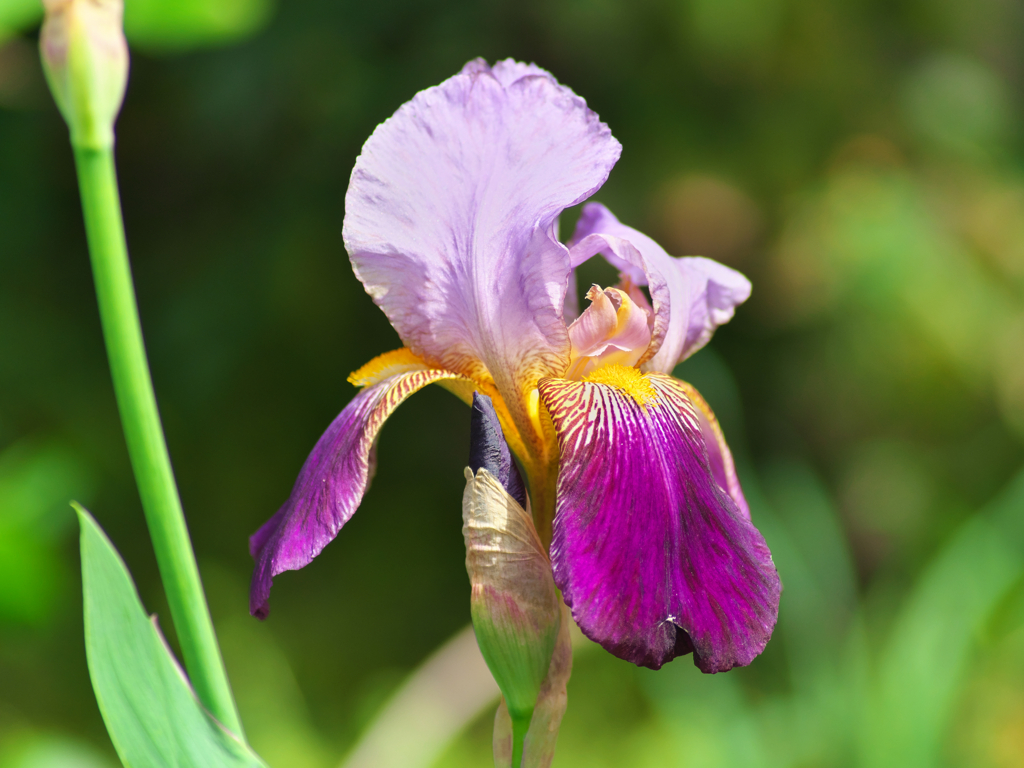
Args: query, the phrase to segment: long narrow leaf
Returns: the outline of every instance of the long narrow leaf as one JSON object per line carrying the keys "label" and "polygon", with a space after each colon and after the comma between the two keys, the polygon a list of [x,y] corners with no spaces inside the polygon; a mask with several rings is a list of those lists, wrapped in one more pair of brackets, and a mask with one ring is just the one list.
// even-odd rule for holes
{"label": "long narrow leaf", "polygon": [[147,616],[126,566],[95,520],[80,506],[74,505],[80,521],[86,651],[90,674],[99,707],[115,747],[124,765],[130,768],[193,766],[200,768],[265,768],[265,764],[239,739],[204,710],[154,622]]}

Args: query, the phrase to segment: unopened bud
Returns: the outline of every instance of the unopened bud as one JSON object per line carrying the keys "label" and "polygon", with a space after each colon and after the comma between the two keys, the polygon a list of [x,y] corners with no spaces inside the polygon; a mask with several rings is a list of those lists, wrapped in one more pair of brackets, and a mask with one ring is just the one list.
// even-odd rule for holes
{"label": "unopened bud", "polygon": [[[550,666],[539,692],[533,715],[524,742],[521,761],[515,768],[549,768],[553,759],[560,725],[567,703],[567,686],[572,666],[572,649],[570,631],[571,616],[568,607],[563,603],[561,607],[561,622]],[[493,740],[493,751],[495,768],[512,768],[513,758],[513,727],[506,703],[503,698],[496,713]]]}
{"label": "unopened bud", "polygon": [[481,652],[502,692],[513,720],[525,728],[529,724],[540,689],[549,669],[560,622],[559,601],[548,560],[530,516],[487,469],[481,468],[475,474],[467,467],[467,485],[464,497],[464,533],[467,549],[467,568],[472,586],[471,609],[474,627]]}
{"label": "unopened bud", "polygon": [[40,35],[40,49],[44,70],[56,103],[69,127],[72,144],[77,147],[99,149],[112,147],[113,141],[113,126],[124,96],[128,70],[128,51],[122,24],[123,0],[44,0],[46,14]]}

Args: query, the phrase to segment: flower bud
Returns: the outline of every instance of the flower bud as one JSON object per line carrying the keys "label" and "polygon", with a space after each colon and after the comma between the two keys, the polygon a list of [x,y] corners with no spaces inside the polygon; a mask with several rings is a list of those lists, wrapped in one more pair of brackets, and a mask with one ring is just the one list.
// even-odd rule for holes
{"label": "flower bud", "polygon": [[[519,764],[537,703],[550,669],[562,620],[559,597],[553,581],[550,562],[527,509],[529,502],[490,398],[476,393],[472,408],[470,466],[466,468],[467,485],[463,501],[464,536],[467,549],[467,569],[472,587],[471,610],[474,628],[482,655],[503,694],[504,721],[500,710],[495,733],[496,760],[500,744],[507,742],[509,762]],[[502,728],[507,725],[507,740]]]}
{"label": "flower bud", "polygon": [[69,127],[73,146],[82,148],[103,149],[113,146],[113,126],[124,96],[128,70],[128,51],[122,28],[123,0],[44,0],[46,14],[40,35],[40,49],[44,70],[56,103]]}
{"label": "flower bud", "polygon": [[475,474],[467,467],[467,485],[463,501],[464,533],[467,549],[467,568],[472,586],[471,609],[474,627],[481,652],[505,698],[513,722],[521,725],[523,736],[530,722],[539,691],[549,669],[560,623],[559,601],[548,561],[530,516],[487,469],[481,467]]}
{"label": "flower bud", "polygon": [[[571,673],[572,653],[570,630],[571,614],[563,602],[561,606],[561,621],[549,670],[541,686],[528,731],[525,737],[520,765],[515,768],[549,768],[553,759],[560,724],[567,705],[567,684]],[[494,726],[493,749],[495,768],[511,768],[513,760],[513,726],[506,703],[503,697],[496,713]]]}

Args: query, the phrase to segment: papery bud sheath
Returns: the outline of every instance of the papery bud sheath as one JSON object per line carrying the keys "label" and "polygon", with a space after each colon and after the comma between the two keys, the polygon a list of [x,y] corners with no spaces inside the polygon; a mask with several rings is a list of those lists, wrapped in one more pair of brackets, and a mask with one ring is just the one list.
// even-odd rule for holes
{"label": "papery bud sheath", "polygon": [[487,469],[481,468],[475,474],[466,468],[467,485],[463,501],[464,533],[467,549],[467,567],[472,587],[471,608],[474,627],[481,652],[502,692],[520,745],[529,725],[541,687],[548,673],[560,624],[560,601],[552,579],[550,565],[530,516]]}

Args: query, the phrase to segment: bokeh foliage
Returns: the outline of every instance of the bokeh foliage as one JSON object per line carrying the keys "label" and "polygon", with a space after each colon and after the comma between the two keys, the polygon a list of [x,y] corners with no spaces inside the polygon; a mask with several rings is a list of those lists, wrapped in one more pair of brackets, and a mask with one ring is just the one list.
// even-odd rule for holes
{"label": "bokeh foliage", "polygon": [[[284,499],[308,449],[352,393],[345,375],[398,340],[350,272],[340,240],[344,192],[360,144],[398,105],[477,55],[535,60],[585,97],[622,141],[625,153],[598,199],[676,252],[711,255],[749,274],[755,294],[710,346],[681,368],[718,411],[741,463],[741,477],[786,583],[777,637],[753,667],[706,679],[682,659],[653,674],[594,651],[578,655],[555,766],[1024,765],[1024,596],[1021,573],[1024,442],[1024,149],[1020,95],[1024,76],[1024,6],[1004,0],[383,0],[377,3],[125,0],[134,65],[117,146],[128,235],[154,378],[198,556],[251,742],[273,766],[334,766],[403,675],[470,618],[459,512],[469,413],[448,393],[426,390],[397,412],[383,435],[374,487],[343,535],[306,570],[278,578],[267,624],[247,617],[248,536]],[[128,563],[148,610],[167,616],[117,419],[100,336],[66,131],[46,93],[33,46],[37,1],[0,0],[0,511],[0,766],[114,764],[85,670],[72,496],[89,505]],[[487,765],[490,717],[484,716],[445,754],[439,765]]]}

